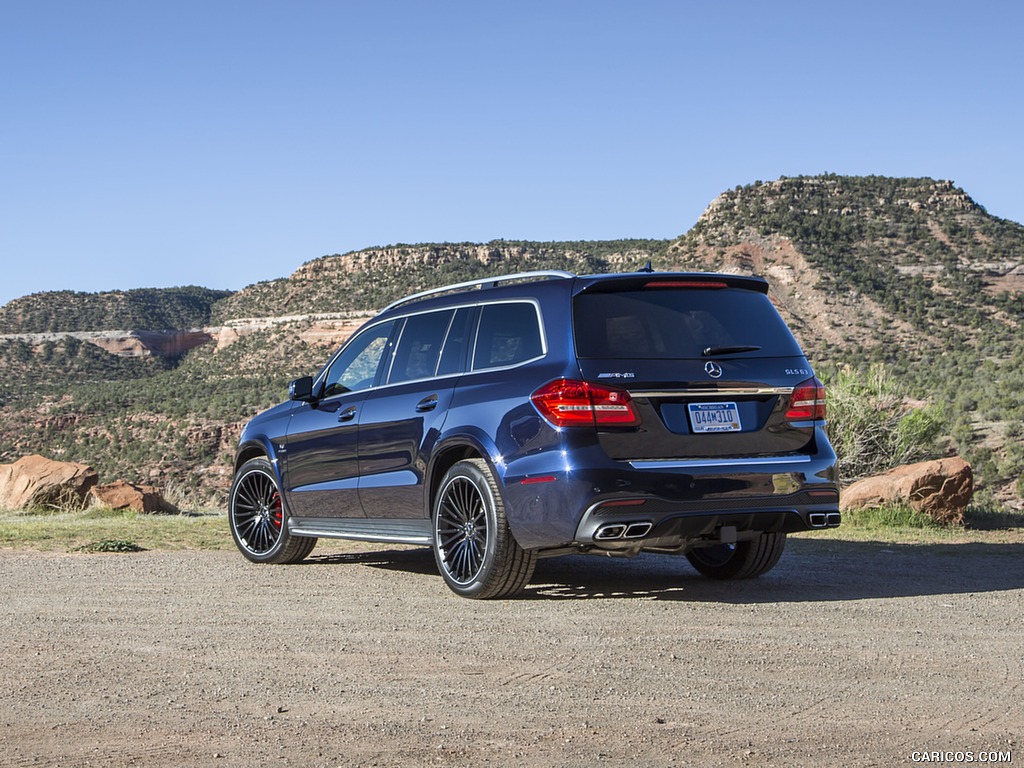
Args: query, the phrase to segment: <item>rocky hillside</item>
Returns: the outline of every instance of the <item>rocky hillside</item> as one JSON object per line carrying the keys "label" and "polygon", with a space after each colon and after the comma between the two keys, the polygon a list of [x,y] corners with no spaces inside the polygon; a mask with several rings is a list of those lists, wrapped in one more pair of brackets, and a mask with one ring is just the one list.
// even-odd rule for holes
{"label": "rocky hillside", "polygon": [[842,366],[888,365],[915,396],[944,405],[952,445],[968,454],[992,490],[1010,498],[1024,466],[1024,226],[995,218],[949,181],[823,176],[785,179],[736,188],[718,196],[691,230],[674,241],[630,240],[607,242],[397,245],[314,259],[286,278],[254,285],[232,295],[195,288],[101,294],[49,294],[17,300],[0,309],[0,462],[31,452],[93,463],[104,475],[149,482],[159,479],[204,496],[220,497],[228,482],[228,466],[239,427],[252,413],[281,399],[288,379],[314,371],[330,352],[375,309],[403,295],[429,287],[497,274],[555,268],[580,273],[634,270],[651,260],[656,268],[763,273],[772,283],[772,296],[825,377]]}
{"label": "rocky hillside", "polygon": [[838,347],[841,356],[864,353],[894,361],[939,348],[952,336],[975,345],[984,341],[1011,352],[1014,338],[1019,338],[1024,302],[1024,226],[991,217],[963,191],[946,182],[923,179],[824,177],[786,179],[738,188],[717,197],[694,227],[669,248],[672,263],[762,273],[772,281],[777,302],[789,312],[809,348]]}
{"label": "rocky hillside", "polygon": [[0,335],[54,332],[90,332],[114,330],[157,331],[192,329],[210,324],[211,310],[215,303],[231,295],[231,291],[220,291],[194,286],[165,289],[143,289],[90,293],[67,291],[39,293],[16,299],[0,307]]}
{"label": "rocky hillside", "polygon": [[288,278],[256,284],[219,303],[214,310],[214,319],[224,321],[242,318],[337,312],[341,310],[375,310],[410,293],[441,285],[447,285],[487,276],[542,269],[561,269],[581,274],[642,267],[649,259],[661,257],[668,249],[669,241],[647,240],[623,240],[606,242],[534,243],[527,242],[495,241],[485,244],[451,244],[397,245],[319,258],[306,263]]}
{"label": "rocky hillside", "polygon": [[990,490],[1017,503],[1024,494],[1024,294],[1024,226],[991,216],[962,190],[945,180],[830,176],[789,178],[737,188],[717,197],[691,230],[669,246],[669,265],[765,274],[772,282],[772,296],[825,377],[839,366],[863,367],[871,363],[885,363],[916,396],[943,407],[952,447],[968,456]]}

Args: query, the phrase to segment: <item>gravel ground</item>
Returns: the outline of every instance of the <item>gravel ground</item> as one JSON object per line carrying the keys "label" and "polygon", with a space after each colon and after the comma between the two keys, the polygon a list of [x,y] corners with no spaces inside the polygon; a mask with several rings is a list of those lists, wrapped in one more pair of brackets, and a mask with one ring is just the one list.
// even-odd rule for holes
{"label": "gravel ground", "polygon": [[478,602],[457,598],[444,587],[428,550],[331,543],[301,566],[256,566],[232,552],[152,552],[99,555],[0,551],[0,695],[2,699],[0,766],[59,766],[460,766],[911,765],[917,752],[960,752],[1024,763],[1018,740],[1024,720],[1024,544],[889,545],[793,539],[778,568],[755,582],[719,583],[700,578],[682,558],[646,556],[630,561],[577,557],[542,561],[526,594],[516,601]]}

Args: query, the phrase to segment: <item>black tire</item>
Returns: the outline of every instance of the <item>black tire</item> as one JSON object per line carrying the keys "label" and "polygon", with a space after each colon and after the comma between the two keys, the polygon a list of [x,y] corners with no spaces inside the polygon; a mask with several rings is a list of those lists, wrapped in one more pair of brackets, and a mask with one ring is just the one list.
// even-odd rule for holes
{"label": "black tire", "polygon": [[267,459],[261,457],[249,460],[240,467],[235,477],[229,496],[228,517],[233,540],[243,555],[252,562],[278,564],[295,563],[304,559],[313,549],[317,541],[315,537],[300,537],[289,534],[287,523],[288,515],[282,498],[273,467]]}
{"label": "black tire", "polygon": [[536,561],[535,553],[521,548],[515,540],[507,524],[503,502],[496,482],[488,465],[482,459],[467,459],[457,463],[448,470],[440,484],[433,510],[433,548],[439,571],[452,591],[464,597],[478,599],[504,598],[520,592],[531,579]]}
{"label": "black tire", "polygon": [[693,549],[686,553],[686,557],[697,571],[706,576],[718,579],[741,579],[757,577],[773,568],[779,560],[784,549],[786,537],[786,533],[761,533],[757,538],[730,544],[719,544]]}

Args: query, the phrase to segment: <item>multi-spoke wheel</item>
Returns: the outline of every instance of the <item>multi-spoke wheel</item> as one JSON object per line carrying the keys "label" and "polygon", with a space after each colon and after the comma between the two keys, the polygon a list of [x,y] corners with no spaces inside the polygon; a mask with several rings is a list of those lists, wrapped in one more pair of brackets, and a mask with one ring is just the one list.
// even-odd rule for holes
{"label": "multi-spoke wheel", "polygon": [[256,458],[247,462],[238,470],[232,486],[229,498],[229,521],[233,539],[244,556],[253,562],[280,563],[298,562],[308,555],[316,543],[316,538],[291,536],[287,530],[287,516],[274,471],[269,461],[263,458]]}
{"label": "multi-spoke wheel", "polygon": [[693,567],[703,575],[720,579],[739,579],[756,577],[768,571],[776,565],[784,549],[786,537],[786,533],[762,533],[756,538],[729,544],[720,544],[692,549],[686,555]]}
{"label": "multi-spoke wheel", "polygon": [[482,599],[508,596],[522,590],[532,575],[536,559],[534,553],[521,549],[508,528],[503,504],[497,485],[486,462],[478,458],[457,462],[444,476],[435,500],[433,547],[439,570],[451,589],[462,596]]}

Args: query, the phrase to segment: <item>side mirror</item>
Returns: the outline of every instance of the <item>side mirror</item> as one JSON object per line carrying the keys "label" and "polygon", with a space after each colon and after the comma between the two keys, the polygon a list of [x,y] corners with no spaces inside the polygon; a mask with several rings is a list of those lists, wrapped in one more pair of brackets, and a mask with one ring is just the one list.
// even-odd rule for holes
{"label": "side mirror", "polygon": [[313,403],[315,399],[312,392],[313,380],[312,376],[305,376],[292,381],[289,386],[289,400],[296,401]]}

